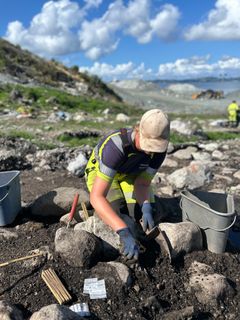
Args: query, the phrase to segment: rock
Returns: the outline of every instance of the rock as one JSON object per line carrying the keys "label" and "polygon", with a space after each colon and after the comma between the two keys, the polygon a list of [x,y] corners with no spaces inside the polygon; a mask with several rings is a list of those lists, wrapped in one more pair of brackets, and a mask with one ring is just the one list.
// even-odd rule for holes
{"label": "rock", "polygon": [[162,320],[178,320],[189,319],[193,319],[194,314],[194,312],[195,314],[193,305],[188,307],[184,308],[180,310],[173,311],[165,313],[162,317]]}
{"label": "rock", "polygon": [[24,320],[22,313],[17,307],[9,302],[2,300],[0,302],[0,319],[3,320]]}
{"label": "rock", "polygon": [[127,266],[119,262],[99,262],[98,264],[91,269],[91,277],[96,277],[99,279],[104,279],[106,283],[107,293],[108,297],[111,297],[111,293],[110,290],[112,289],[114,290],[117,286],[118,290],[120,290],[127,286],[127,287],[131,285],[132,284],[132,280],[131,271]]}
{"label": "rock", "polygon": [[218,150],[214,150],[212,153],[212,158],[214,159],[225,160],[227,159],[227,155],[226,157],[222,152]]}
{"label": "rock", "polygon": [[172,120],[170,124],[170,129],[184,135],[189,135],[193,134],[194,130],[192,129],[191,124],[190,122],[185,122],[178,120]]}
{"label": "rock", "polygon": [[169,142],[167,150],[167,154],[172,153],[174,150],[174,146],[172,142]]}
{"label": "rock", "polygon": [[200,144],[200,148],[207,150],[205,151],[213,152],[213,151],[218,149],[219,148],[219,144],[217,143],[210,143],[208,144]]}
{"label": "rock", "polygon": [[[118,234],[115,232],[108,226],[96,215],[88,218],[85,222],[79,223],[74,227],[74,230],[84,230],[94,234],[102,240],[103,250],[103,256],[107,259],[115,259],[119,255],[119,251],[120,243]],[[120,216],[125,222],[128,226],[135,237],[139,236],[139,230],[135,222],[128,215],[120,214]]]}
{"label": "rock", "polygon": [[126,115],[122,113],[118,113],[120,114],[117,114],[116,119],[116,121],[123,122],[129,122],[130,119],[129,116]]}
{"label": "rock", "polygon": [[0,228],[0,240],[6,239],[7,240],[13,239],[14,238],[18,238],[18,234],[15,232],[13,232],[3,228]]}
{"label": "rock", "polygon": [[190,146],[185,149],[181,149],[175,152],[174,152],[173,156],[178,159],[185,159],[187,160],[192,159],[192,154],[196,152],[197,150],[197,148],[196,147],[192,147]]}
{"label": "rock", "polygon": [[[31,204],[29,208],[32,215],[45,216],[61,216],[65,214],[70,212],[72,205],[73,199],[77,192],[79,195],[79,199],[83,202],[89,204],[89,194],[85,190],[81,189],[74,188],[68,187],[60,187],[48,192],[48,193],[44,194],[38,198]],[[76,210],[80,210],[80,203],[78,203]]]}
{"label": "rock", "polygon": [[53,305],[49,305],[42,308],[37,312],[33,313],[33,314],[30,319],[31,320],[79,320],[83,318],[81,317],[67,307],[62,305],[52,304]]}
{"label": "rock", "polygon": [[189,166],[175,171],[167,177],[168,182],[173,186],[178,189],[182,189],[186,187],[192,190],[193,189],[203,186],[205,182],[209,180],[211,172],[209,167],[208,164],[205,164],[199,161],[192,161]]}
{"label": "rock", "polygon": [[160,302],[158,297],[155,295],[153,296],[147,297],[143,302],[143,307],[147,309],[153,309],[158,310],[158,314],[161,315],[163,315],[164,311],[162,306]]}
{"label": "rock", "polygon": [[166,157],[162,164],[162,167],[167,167],[176,168],[178,165],[177,161],[174,160],[167,157]]}
{"label": "rock", "polygon": [[233,174],[234,178],[236,178],[240,180],[240,170],[239,170]]}
{"label": "rock", "polygon": [[210,161],[211,159],[211,155],[209,153],[205,152],[194,152],[192,155],[194,160],[205,161]]}
{"label": "rock", "polygon": [[[189,253],[195,250],[202,250],[203,246],[203,241],[202,237],[201,230],[198,226],[193,223],[189,222],[182,222],[180,223],[160,223],[159,226],[161,230],[166,236],[170,252],[172,258],[175,258],[181,254]],[[157,239],[160,237],[158,235]]]}
{"label": "rock", "polygon": [[113,267],[116,271],[119,278],[122,282],[125,287],[125,285],[127,286],[131,285],[132,281],[131,273],[129,268],[124,264],[118,262],[110,261],[112,262],[108,262],[107,264]]}
{"label": "rock", "polygon": [[98,261],[101,256],[102,248],[102,244],[100,240],[94,235],[90,233],[83,230],[79,230],[69,229],[64,227],[57,230],[55,237],[55,251],[59,253],[64,260],[70,265],[76,267],[83,267],[88,268]]}
{"label": "rock", "polygon": [[84,174],[85,169],[88,161],[86,157],[83,153],[80,153],[75,160],[71,161],[68,165],[67,170],[71,172],[73,174],[77,176],[82,177]]}
{"label": "rock", "polygon": [[203,304],[214,304],[221,299],[222,302],[226,298],[231,298],[234,294],[234,290],[228,282],[225,276],[213,272],[213,268],[203,263],[199,263],[195,261],[192,264],[189,269],[190,276],[189,285],[189,289],[194,292],[199,302]]}
{"label": "rock", "polygon": [[113,259],[117,257],[119,253],[118,248],[119,250],[120,243],[118,234],[115,232],[107,225],[97,216],[91,216],[93,217],[89,217],[85,222],[79,223],[74,227],[74,230],[84,230],[86,231],[94,234],[101,239],[102,239],[103,251],[103,255],[108,259]]}

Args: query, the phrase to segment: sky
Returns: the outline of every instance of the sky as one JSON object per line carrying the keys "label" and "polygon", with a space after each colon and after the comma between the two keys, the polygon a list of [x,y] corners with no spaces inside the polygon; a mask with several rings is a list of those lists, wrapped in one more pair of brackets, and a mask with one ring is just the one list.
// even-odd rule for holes
{"label": "sky", "polygon": [[213,76],[222,78],[240,76],[240,0],[85,0],[0,0],[0,37],[5,39],[49,60],[54,59],[69,67],[78,66],[80,71],[87,72],[98,76],[105,81],[128,79],[143,79],[147,80],[164,79],[181,79]]}

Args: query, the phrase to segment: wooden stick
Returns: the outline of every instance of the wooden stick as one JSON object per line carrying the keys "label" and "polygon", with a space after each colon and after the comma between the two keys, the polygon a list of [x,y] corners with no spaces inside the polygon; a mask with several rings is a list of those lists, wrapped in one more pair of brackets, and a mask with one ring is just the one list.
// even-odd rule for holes
{"label": "wooden stick", "polygon": [[42,278],[54,296],[60,305],[61,304],[64,302],[61,296],[60,297],[55,287],[53,287],[53,286],[49,281],[49,280],[44,271],[43,271],[41,275],[42,277]]}
{"label": "wooden stick", "polygon": [[62,296],[64,300],[69,300],[70,297],[71,299],[71,297],[67,291],[58,277],[54,271],[55,270],[49,269],[48,271],[50,276],[50,280],[51,278],[54,284],[55,283],[59,292]]}
{"label": "wooden stick", "polygon": [[84,202],[81,202],[81,205],[83,210],[85,221],[89,218],[89,216],[88,211]]}
{"label": "wooden stick", "polygon": [[46,271],[42,273],[42,277],[45,282],[52,293],[59,303],[59,304],[63,304],[64,300],[64,299],[57,289],[57,287],[55,283],[54,285],[50,278],[49,277],[48,273]]}
{"label": "wooden stick", "polygon": [[43,255],[45,255],[45,253],[41,252],[43,253],[38,253],[31,255],[18,258],[14,259],[11,260],[0,264],[0,267],[6,266],[12,263],[25,260],[37,257]]}
{"label": "wooden stick", "polygon": [[71,299],[71,296],[64,286],[63,284],[53,269],[49,269],[49,270],[52,274],[54,278],[55,276],[56,281],[57,279],[59,283],[59,286],[66,297],[66,299]]}
{"label": "wooden stick", "polygon": [[58,277],[54,270],[51,268],[50,268],[47,270],[42,271],[42,277],[46,284],[53,294],[54,296],[60,304],[67,302],[73,298],[71,296],[64,286],[61,281]]}
{"label": "wooden stick", "polygon": [[50,268],[48,271],[49,283],[54,287],[58,294],[61,298],[63,302],[69,301],[67,300],[69,299],[65,296],[60,287],[60,280],[58,280],[52,276],[51,271],[50,273]]}

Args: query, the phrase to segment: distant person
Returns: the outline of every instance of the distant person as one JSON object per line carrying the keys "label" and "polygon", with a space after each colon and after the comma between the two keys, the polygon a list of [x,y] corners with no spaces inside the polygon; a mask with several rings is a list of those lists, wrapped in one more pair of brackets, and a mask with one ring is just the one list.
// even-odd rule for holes
{"label": "distant person", "polygon": [[236,127],[238,124],[238,115],[239,107],[235,100],[233,100],[232,103],[229,104],[227,109],[228,111],[228,115],[229,125],[232,127]]}
{"label": "distant person", "polygon": [[154,196],[151,187],[151,181],[157,171],[163,162],[166,155],[169,140],[170,130],[170,123],[167,115],[159,109],[153,109],[144,113],[139,124],[130,129],[121,129],[115,131],[102,138],[94,149],[86,168],[86,178],[87,186],[90,192],[90,201],[99,217],[119,235],[122,249],[121,253],[129,259],[138,259],[139,251],[139,247],[136,239],[123,219],[124,215],[128,215],[138,223],[142,218],[143,231],[150,230],[154,227]]}

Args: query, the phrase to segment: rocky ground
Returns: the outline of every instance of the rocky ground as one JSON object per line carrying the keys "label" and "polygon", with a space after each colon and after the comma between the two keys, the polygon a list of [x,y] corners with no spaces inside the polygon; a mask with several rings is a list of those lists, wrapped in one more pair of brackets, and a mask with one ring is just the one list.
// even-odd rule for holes
{"label": "rocky ground", "polygon": [[229,103],[233,100],[239,101],[240,95],[240,90],[226,94],[225,93],[222,99],[214,99],[202,98],[194,100],[192,96],[203,91],[205,91],[190,84],[182,84],[170,85],[169,87],[162,89],[159,85],[149,82],[149,83],[139,80],[126,80],[121,82],[112,82],[110,85],[117,94],[125,101],[133,105],[134,105],[149,109],[153,106],[160,108],[166,111],[166,112],[181,113],[201,114],[202,113],[226,115],[226,110]]}
{"label": "rocky ground", "polygon": [[[57,303],[54,297],[41,278],[41,271],[51,266],[57,273],[71,294],[73,299],[66,306],[79,302],[88,302],[91,313],[91,319],[227,319],[238,319],[240,311],[240,282],[239,273],[240,251],[233,242],[228,241],[225,253],[216,254],[204,249],[182,254],[172,261],[164,253],[155,241],[150,241],[147,245],[147,251],[141,254],[139,265],[132,266],[128,269],[131,276],[131,286],[126,286],[112,268],[99,255],[96,262],[90,268],[71,266],[61,255],[55,251],[55,235],[57,230],[62,227],[66,228],[65,224],[59,221],[59,217],[53,217],[51,211],[39,212],[39,216],[33,216],[27,208],[35,199],[49,191],[61,187],[73,187],[86,190],[84,179],[76,176],[66,170],[70,153],[59,151],[60,166],[52,160],[53,154],[49,157],[50,150],[38,155],[39,159],[33,158],[34,151],[26,144],[18,148],[26,151],[23,158],[19,158],[18,150],[15,146],[15,156],[10,152],[1,163],[1,171],[8,162],[8,171],[11,165],[20,169],[22,202],[25,208],[12,225],[1,228],[0,235],[1,262],[28,255],[38,248],[48,248],[48,257],[40,257],[25,261],[21,261],[0,267],[0,294],[1,300],[15,305],[22,313],[21,317],[16,315],[10,319],[51,319],[47,314],[34,318],[33,313],[46,306]],[[179,206],[180,192],[186,188],[215,192],[230,192],[234,194],[236,210],[240,212],[239,139],[212,144],[202,141],[194,144],[170,145],[167,159],[153,182],[156,193],[160,198],[161,206],[164,213],[163,221],[176,223],[181,221],[181,211]],[[190,284],[191,275],[188,270],[194,261],[205,264],[212,268],[211,272],[225,277],[227,285],[231,288],[210,297],[200,288],[193,288]],[[91,300],[88,295],[83,294],[83,287],[84,279],[93,277],[105,280],[107,294],[107,298],[103,299]],[[75,319],[72,314],[68,315],[53,319]],[[3,147],[12,151],[10,143],[2,142]],[[125,264],[120,255],[115,261]],[[230,234],[239,237],[239,232],[235,230]],[[90,150],[84,148],[86,157]],[[50,168],[48,161],[56,164]],[[0,311],[5,310],[0,303]],[[199,292],[206,296],[205,301]],[[18,146],[18,141],[11,145]],[[217,284],[213,280],[212,287]],[[41,157],[46,160],[43,164]]]}

